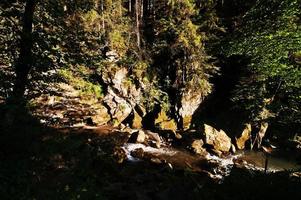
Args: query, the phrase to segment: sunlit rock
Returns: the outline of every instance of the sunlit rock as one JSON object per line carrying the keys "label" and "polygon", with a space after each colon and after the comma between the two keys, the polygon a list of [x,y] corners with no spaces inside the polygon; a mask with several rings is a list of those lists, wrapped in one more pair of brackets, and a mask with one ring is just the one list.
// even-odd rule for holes
{"label": "sunlit rock", "polygon": [[146,130],[145,133],[148,139],[148,141],[150,144],[152,146],[156,148],[160,148],[162,143],[163,143],[163,142],[160,137],[159,134],[148,130]]}
{"label": "sunlit rock", "polygon": [[134,110],[133,116],[134,114],[132,122],[131,127],[135,129],[139,129],[142,128],[142,117]]}
{"label": "sunlit rock", "polygon": [[199,139],[200,140],[194,140],[191,145],[191,148],[194,153],[201,155],[206,155],[207,153],[206,149],[204,148],[203,147],[204,143],[203,140]]}
{"label": "sunlit rock", "polygon": [[[141,96],[141,89],[136,87],[131,81],[128,77],[128,69],[124,67],[119,68],[115,66],[112,66],[105,70],[101,73],[101,77],[103,81],[107,86],[107,93],[103,99],[103,101],[108,109],[111,116],[111,120],[114,125],[118,125],[124,120],[132,113],[133,109],[136,105],[140,103]],[[141,120],[135,111],[135,120],[133,124],[134,128],[141,128]]]}
{"label": "sunlit rock", "polygon": [[231,138],[228,137],[226,133],[222,130],[219,131],[212,127],[212,126],[205,124],[204,127],[205,140],[204,143],[212,146],[214,150],[225,152],[229,152],[229,151],[231,147]]}
{"label": "sunlit rock", "polygon": [[128,143],[144,143],[146,139],[146,135],[145,135],[144,131],[140,130],[139,131],[132,133],[128,141]]}
{"label": "sunlit rock", "polygon": [[95,114],[92,116],[91,117],[92,121],[97,125],[101,125],[105,124],[110,121],[110,118],[111,120],[107,107],[106,109],[103,105],[99,105],[95,110]]}
{"label": "sunlit rock", "polygon": [[183,92],[181,100],[181,106],[179,109],[179,113],[183,120],[183,126],[184,130],[190,129],[189,128],[191,123],[192,117],[192,116],[202,102],[204,97],[203,91],[201,90],[194,90],[188,89],[188,90]]}
{"label": "sunlit rock", "polygon": [[111,119],[114,123],[114,125],[119,125],[122,121],[128,117],[128,116],[132,111],[132,106],[124,99],[118,96],[113,90],[109,89],[108,92],[108,94],[104,97],[103,101],[107,108],[108,108],[111,118]]}
{"label": "sunlit rock", "polygon": [[251,124],[249,123],[248,122],[245,126],[245,127],[240,137],[236,139],[236,144],[238,149],[241,150],[245,148],[245,144],[247,140],[248,141],[250,139],[251,135]]}

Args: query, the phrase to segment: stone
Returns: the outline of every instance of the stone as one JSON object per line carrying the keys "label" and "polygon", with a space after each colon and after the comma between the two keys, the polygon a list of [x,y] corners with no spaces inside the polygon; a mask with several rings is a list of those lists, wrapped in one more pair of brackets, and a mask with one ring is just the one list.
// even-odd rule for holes
{"label": "stone", "polygon": [[162,161],[158,158],[152,158],[149,160],[153,163],[158,164],[162,164]]}
{"label": "stone", "polygon": [[145,132],[148,137],[149,142],[151,142],[151,146],[152,146],[156,148],[160,148],[161,147],[162,141],[158,133],[156,133],[148,130],[146,131]]}
{"label": "stone", "polygon": [[134,109],[134,117],[132,121],[131,127],[135,129],[138,129],[142,128],[142,118]]}
{"label": "stone", "polygon": [[121,122],[129,116],[132,111],[132,106],[124,99],[118,96],[113,90],[109,89],[108,90],[108,94],[104,97],[103,102],[105,104],[109,111],[111,118],[112,122],[114,119],[114,125],[118,126]]}
{"label": "stone", "polygon": [[245,126],[245,127],[240,137],[236,139],[236,145],[239,150],[243,150],[245,147],[246,140],[247,142],[250,139],[251,135],[251,124],[249,123],[248,122]]}
{"label": "stone", "polygon": [[179,109],[179,115],[182,117],[183,121],[183,126],[184,130],[186,130],[190,128],[190,127],[192,116],[202,102],[207,93],[204,93],[203,90],[197,90],[187,89],[186,91],[185,89],[182,95],[181,100],[180,106],[181,105],[178,109]]}
{"label": "stone", "polygon": [[232,144],[231,142],[231,138],[228,137],[226,133],[222,130],[219,131],[217,130],[213,127],[209,125],[205,124],[204,126],[204,130],[205,138],[204,143],[212,146],[214,150],[225,152],[229,152],[230,149]]}
{"label": "stone", "polygon": [[144,158],[144,154],[145,154],[144,150],[141,148],[139,148],[131,152],[131,154],[133,157],[140,158],[140,159]]}
{"label": "stone", "polygon": [[108,123],[111,119],[111,118],[108,112],[108,109],[106,108],[102,105],[101,105],[98,107],[94,108],[95,114],[92,116],[91,117],[92,120],[95,125],[103,125]]}
{"label": "stone", "polygon": [[140,130],[139,131],[132,133],[128,141],[128,143],[144,143],[146,139],[146,135],[145,135],[144,131]]}
{"label": "stone", "polygon": [[197,139],[199,140],[194,140],[191,145],[191,148],[194,153],[198,154],[203,155],[207,153],[205,149],[203,147],[204,143],[202,139]]}
{"label": "stone", "polygon": [[126,153],[124,150],[125,149],[120,148],[116,148],[114,149],[114,153],[113,155],[117,161],[118,163],[122,163],[127,158]]}
{"label": "stone", "polygon": [[214,149],[210,150],[212,151],[212,153],[219,157],[222,157],[223,153],[222,151]]}
{"label": "stone", "polygon": [[261,146],[262,140],[266,133],[268,127],[268,123],[266,122],[262,122],[260,128],[260,129],[256,137],[257,141],[257,144],[258,150]]}
{"label": "stone", "polygon": [[236,149],[235,145],[232,144],[231,147],[231,152],[235,154],[236,153]]}

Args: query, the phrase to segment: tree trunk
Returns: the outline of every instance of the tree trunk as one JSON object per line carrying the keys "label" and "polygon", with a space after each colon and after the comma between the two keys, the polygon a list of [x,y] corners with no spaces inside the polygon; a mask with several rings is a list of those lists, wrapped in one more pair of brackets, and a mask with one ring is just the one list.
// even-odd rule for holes
{"label": "tree trunk", "polygon": [[144,1],[143,0],[139,0],[141,1],[140,4],[140,18],[143,19],[144,11]]}
{"label": "tree trunk", "polygon": [[140,15],[139,8],[140,10],[139,2],[141,1],[137,0],[136,0],[135,4],[136,18],[136,29],[137,45],[139,49],[140,47],[140,23],[139,16],[140,18],[139,13]]}
{"label": "tree trunk", "polygon": [[[99,0],[95,0],[94,3],[94,7],[95,11],[99,14]],[[101,26],[99,23],[95,26],[97,26],[97,31],[100,32],[101,30]]]}
{"label": "tree trunk", "polygon": [[25,11],[23,17],[23,25],[21,34],[20,49],[20,54],[17,63],[15,67],[16,75],[15,86],[14,84],[13,98],[17,100],[22,99],[24,94],[25,90],[28,80],[28,75],[30,71],[32,64],[32,51],[33,41],[32,37],[33,23],[33,19],[34,11],[36,3],[35,0],[27,0],[26,2]]}
{"label": "tree trunk", "polygon": [[104,0],[102,0],[101,3],[101,7],[102,21],[102,26],[104,32],[105,30],[105,24],[104,11]]}
{"label": "tree trunk", "polygon": [[128,10],[129,8],[129,13],[133,12],[132,11],[132,0],[129,0],[129,6]]}

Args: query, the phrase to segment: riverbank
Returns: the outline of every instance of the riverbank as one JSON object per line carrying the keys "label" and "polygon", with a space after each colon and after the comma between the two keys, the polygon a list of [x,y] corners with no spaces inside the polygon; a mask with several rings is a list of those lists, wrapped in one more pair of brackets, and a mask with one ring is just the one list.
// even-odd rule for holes
{"label": "riverbank", "polygon": [[112,131],[108,128],[96,129],[88,129],[84,131],[80,128],[72,128],[56,129],[43,126],[33,119],[23,116],[23,120],[1,131],[0,177],[1,181],[0,193],[1,199],[138,199],[203,199],[252,199],[297,197],[301,195],[300,190],[301,183],[300,179],[291,177],[289,172],[273,173],[267,175],[261,172],[233,168],[229,176],[220,184],[202,173],[198,173],[188,169],[172,168],[166,163],[158,164],[150,162],[131,162],[125,161],[119,164],[119,157],[115,147],[122,144],[117,141],[124,141],[124,133],[117,131]]}

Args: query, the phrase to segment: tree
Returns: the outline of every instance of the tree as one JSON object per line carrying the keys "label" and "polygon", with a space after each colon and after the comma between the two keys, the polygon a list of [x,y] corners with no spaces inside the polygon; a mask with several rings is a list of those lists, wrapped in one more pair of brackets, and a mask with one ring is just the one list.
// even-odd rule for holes
{"label": "tree", "polygon": [[300,125],[301,114],[300,100],[301,102],[301,71],[300,64],[295,60],[301,49],[301,25],[300,21],[301,5],[299,0],[287,0],[283,1],[277,0],[259,0],[241,17],[236,25],[234,33],[231,34],[223,45],[223,52],[229,56],[238,55],[251,59],[246,70],[247,73],[241,80],[233,96],[234,102],[250,114],[250,120],[257,121],[274,119],[277,123]]}
{"label": "tree", "polygon": [[33,17],[36,4],[36,0],[27,0],[26,2],[25,9],[23,17],[23,23],[21,35],[20,46],[20,53],[18,61],[15,68],[16,74],[16,79],[15,83],[14,88],[13,98],[17,99],[21,99],[23,97],[28,80],[28,75],[32,65],[32,52],[33,42],[32,35]]}
{"label": "tree", "polygon": [[202,31],[200,24],[205,21],[198,21],[199,8],[194,0],[183,0],[179,1],[172,0],[168,1],[156,1],[156,20],[154,26],[154,32],[155,38],[153,51],[155,59],[155,65],[157,68],[157,72],[161,78],[161,84],[166,92],[169,94],[171,106],[171,112],[177,120],[180,129],[182,125],[182,120],[180,114],[178,113],[181,106],[181,99],[184,91],[190,90],[194,92],[197,91],[203,93],[204,98],[210,93],[212,88],[209,82],[209,77],[216,72],[217,68],[209,61],[210,56],[208,56],[205,47],[205,43],[208,39],[206,33]]}

